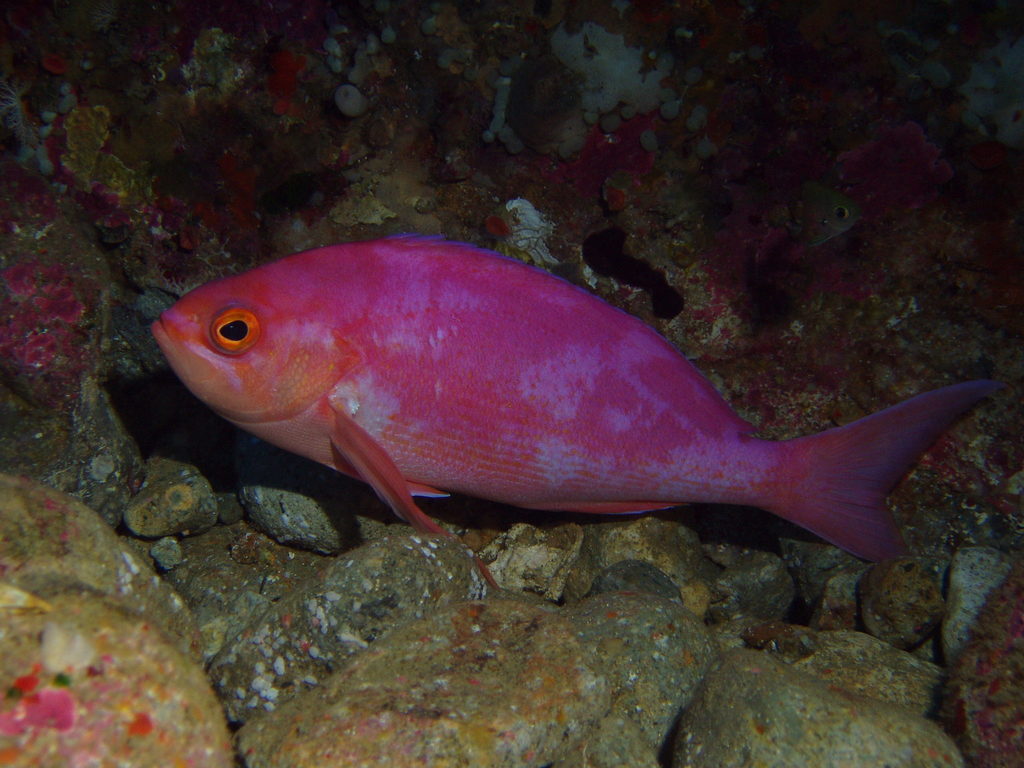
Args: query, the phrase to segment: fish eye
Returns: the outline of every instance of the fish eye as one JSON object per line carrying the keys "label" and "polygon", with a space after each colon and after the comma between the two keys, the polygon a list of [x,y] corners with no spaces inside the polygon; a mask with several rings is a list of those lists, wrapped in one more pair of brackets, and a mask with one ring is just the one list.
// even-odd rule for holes
{"label": "fish eye", "polygon": [[221,311],[214,318],[211,324],[210,333],[212,341],[219,350],[228,354],[240,354],[254,345],[260,336],[260,324],[255,314],[249,310],[236,307],[232,307]]}
{"label": "fish eye", "polygon": [[846,207],[842,206],[838,206],[833,209],[833,214],[837,219],[842,220],[846,219],[849,215],[849,211]]}

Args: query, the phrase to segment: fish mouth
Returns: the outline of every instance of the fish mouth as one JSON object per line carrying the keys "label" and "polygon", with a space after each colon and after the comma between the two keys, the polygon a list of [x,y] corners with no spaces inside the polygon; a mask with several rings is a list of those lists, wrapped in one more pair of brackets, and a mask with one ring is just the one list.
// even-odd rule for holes
{"label": "fish mouth", "polygon": [[164,355],[168,357],[168,349],[170,342],[170,337],[166,329],[163,324],[162,316],[151,324],[150,329]]}
{"label": "fish mouth", "polygon": [[192,344],[182,330],[182,325],[186,323],[186,319],[172,308],[165,311],[151,324],[150,329],[161,351],[175,373],[191,389],[195,387],[203,388],[204,384],[213,378],[214,372],[200,362],[203,358],[190,352]]}

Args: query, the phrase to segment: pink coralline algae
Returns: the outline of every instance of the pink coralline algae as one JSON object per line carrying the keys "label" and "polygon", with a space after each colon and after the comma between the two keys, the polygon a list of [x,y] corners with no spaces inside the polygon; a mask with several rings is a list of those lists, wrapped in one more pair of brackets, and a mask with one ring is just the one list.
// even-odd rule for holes
{"label": "pink coralline algae", "polygon": [[76,718],[75,701],[67,689],[47,687],[19,698],[14,708],[9,711],[0,712],[0,735],[17,736],[34,729],[50,728],[63,732],[71,730],[74,726]]}
{"label": "pink coralline algae", "polygon": [[0,295],[0,370],[30,397],[42,403],[58,404],[76,383],[85,366],[84,332],[78,325],[86,310],[77,296],[71,279],[62,265],[28,261],[15,264],[0,271],[4,291]]}
{"label": "pink coralline algae", "polygon": [[950,165],[940,157],[940,149],[929,142],[921,126],[912,121],[899,126],[882,127],[874,140],[842,154],[838,158],[844,183],[849,186],[847,194],[859,203],[865,216],[875,216],[892,209],[920,208],[938,196],[939,186],[953,177],[953,171]]}
{"label": "pink coralline algae", "polygon": [[560,163],[552,170],[545,160],[538,163],[540,173],[552,182],[560,184],[571,184],[582,196],[597,198],[606,179],[617,171],[624,171],[639,177],[649,172],[654,164],[654,155],[641,146],[640,135],[654,125],[654,118],[650,115],[637,117],[624,123],[614,134],[606,134],[596,127],[588,134],[587,141],[577,157],[570,161]]}

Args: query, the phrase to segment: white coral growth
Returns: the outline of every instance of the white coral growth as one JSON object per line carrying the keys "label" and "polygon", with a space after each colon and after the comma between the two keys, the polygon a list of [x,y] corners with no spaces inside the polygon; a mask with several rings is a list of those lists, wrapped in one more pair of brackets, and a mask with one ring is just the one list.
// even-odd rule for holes
{"label": "white coral growth", "polygon": [[511,231],[507,238],[508,243],[515,248],[526,253],[535,264],[557,264],[558,260],[551,254],[546,242],[547,238],[553,233],[554,228],[550,221],[527,200],[523,198],[515,198],[507,202],[505,207],[508,214],[507,220]]}

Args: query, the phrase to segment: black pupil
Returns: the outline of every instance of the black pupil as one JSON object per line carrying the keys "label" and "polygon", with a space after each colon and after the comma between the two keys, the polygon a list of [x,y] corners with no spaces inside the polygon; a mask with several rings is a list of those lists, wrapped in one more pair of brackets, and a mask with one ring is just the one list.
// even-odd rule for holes
{"label": "black pupil", "polygon": [[244,320],[235,320],[221,326],[218,333],[227,340],[237,342],[245,339],[249,331],[248,326]]}
{"label": "black pupil", "polygon": [[837,207],[834,211],[835,218],[843,219],[847,218],[848,213],[846,209],[842,207]]}

